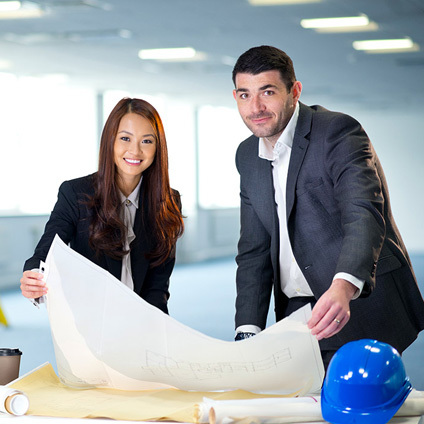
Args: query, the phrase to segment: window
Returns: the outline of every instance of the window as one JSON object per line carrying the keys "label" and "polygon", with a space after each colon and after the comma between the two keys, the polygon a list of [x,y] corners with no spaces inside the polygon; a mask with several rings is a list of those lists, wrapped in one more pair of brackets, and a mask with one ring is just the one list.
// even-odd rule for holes
{"label": "window", "polygon": [[56,200],[58,188],[62,181],[95,172],[97,165],[95,94],[92,90],[57,84],[47,79],[40,78],[18,77],[7,74],[0,74],[0,114],[2,118],[2,124],[0,128],[0,136],[2,148],[2,165],[0,169],[0,178],[2,182],[2,194],[0,198],[0,215],[49,214]]}
{"label": "window", "polygon": [[198,118],[198,149],[199,201],[199,205],[203,208],[226,208],[239,206],[239,177],[235,165],[235,155],[238,145],[251,134],[240,118],[238,111],[234,108],[205,106],[199,109]]}

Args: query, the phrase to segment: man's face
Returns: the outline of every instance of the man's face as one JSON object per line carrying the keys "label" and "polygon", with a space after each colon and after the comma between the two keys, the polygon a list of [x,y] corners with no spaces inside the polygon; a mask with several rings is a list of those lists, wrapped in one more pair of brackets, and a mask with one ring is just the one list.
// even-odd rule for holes
{"label": "man's face", "polygon": [[265,137],[274,145],[284,129],[287,125],[293,113],[301,92],[302,86],[299,80],[295,82],[290,92],[288,92],[285,84],[282,80],[279,71],[273,70],[254,75],[247,73],[237,73],[235,81],[236,87],[233,93],[234,97],[237,102],[239,112],[244,122],[256,137]]}

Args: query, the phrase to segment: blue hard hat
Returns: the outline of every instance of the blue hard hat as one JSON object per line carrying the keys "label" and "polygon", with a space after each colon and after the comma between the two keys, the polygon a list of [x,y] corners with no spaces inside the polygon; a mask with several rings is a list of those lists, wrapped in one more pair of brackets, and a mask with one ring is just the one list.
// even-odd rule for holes
{"label": "blue hard hat", "polygon": [[374,424],[387,423],[402,405],[412,389],[411,383],[406,375],[402,360],[396,349],[385,343],[369,339],[363,339],[356,341],[350,342],[341,347],[335,354],[330,362],[321,392],[321,409],[323,418],[327,421],[334,424],[349,423]]}

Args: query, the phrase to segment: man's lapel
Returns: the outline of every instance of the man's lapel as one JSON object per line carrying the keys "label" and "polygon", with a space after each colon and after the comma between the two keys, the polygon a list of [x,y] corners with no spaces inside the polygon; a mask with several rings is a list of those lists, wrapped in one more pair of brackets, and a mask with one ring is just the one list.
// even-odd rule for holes
{"label": "man's lapel", "polygon": [[298,176],[301,167],[307,150],[309,145],[309,135],[311,127],[312,116],[313,110],[301,103],[300,104],[300,108],[298,121],[296,127],[288,171],[286,193],[286,215],[288,220],[294,204],[295,197],[296,183]]}
{"label": "man's lapel", "polygon": [[252,187],[256,185],[259,201],[255,208],[259,214],[261,219],[268,231],[272,231],[275,224],[276,215],[275,196],[272,173],[272,165],[270,161],[258,157],[256,152],[257,166],[252,168],[257,171],[252,176]]}

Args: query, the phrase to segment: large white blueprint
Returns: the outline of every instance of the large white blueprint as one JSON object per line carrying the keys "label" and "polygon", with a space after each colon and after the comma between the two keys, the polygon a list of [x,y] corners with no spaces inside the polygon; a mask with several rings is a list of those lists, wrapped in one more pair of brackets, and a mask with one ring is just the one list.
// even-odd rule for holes
{"label": "large white blueprint", "polygon": [[287,318],[273,325],[254,337],[243,341],[229,342],[209,337],[180,323],[146,302],[109,273],[69,248],[56,235],[46,260],[44,274],[48,289],[46,300],[59,377],[63,383],[75,387],[113,388],[125,390],[149,390],[173,387],[184,390],[206,391],[240,389],[258,393],[306,394],[320,391],[324,372],[317,340],[310,333],[306,325],[311,309],[306,307]]}

